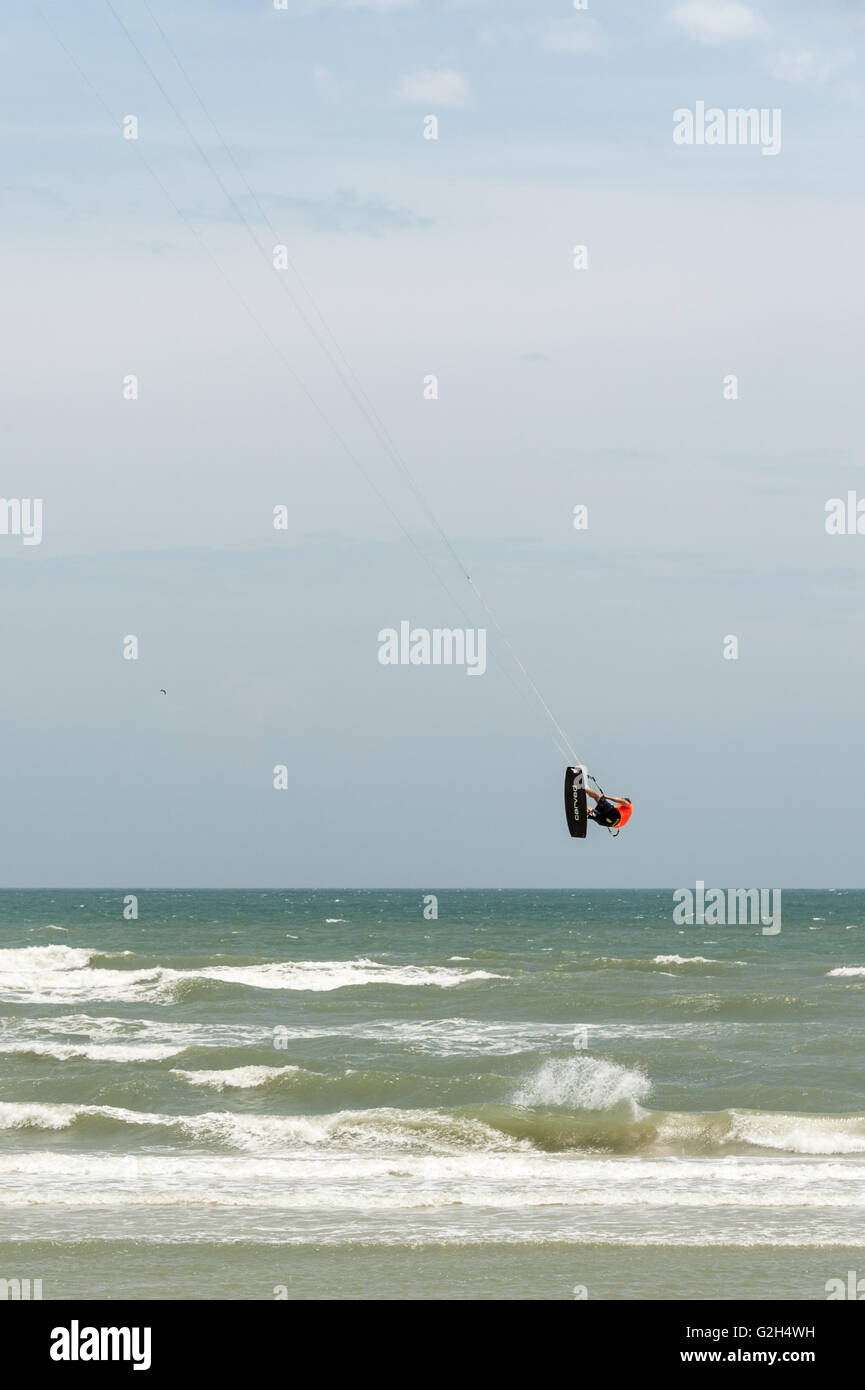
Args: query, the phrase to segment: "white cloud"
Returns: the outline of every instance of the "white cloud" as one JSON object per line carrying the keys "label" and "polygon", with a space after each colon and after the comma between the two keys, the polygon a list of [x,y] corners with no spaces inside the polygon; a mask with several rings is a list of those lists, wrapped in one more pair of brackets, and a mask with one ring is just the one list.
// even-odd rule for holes
{"label": "white cloud", "polygon": [[343,0],[344,8],[349,9],[365,9],[382,12],[394,10],[415,8],[419,0]]}
{"label": "white cloud", "polygon": [[398,99],[407,102],[420,102],[427,105],[457,108],[469,105],[471,94],[469,83],[462,75],[451,69],[436,70],[403,75],[396,93]]}
{"label": "white cloud", "polygon": [[715,45],[738,39],[760,37],[767,32],[763,20],[753,9],[737,0],[686,0],[672,11],[670,18],[692,38],[704,44]]}
{"label": "white cloud", "polygon": [[601,44],[601,28],[595,21],[575,15],[574,19],[564,19],[553,21],[546,25],[541,33],[541,46],[546,50],[561,53],[580,54],[596,50]]}
{"label": "white cloud", "polygon": [[780,53],[773,64],[773,74],[776,78],[793,83],[801,83],[807,80],[813,69],[815,55],[808,51]]}
{"label": "white cloud", "polygon": [[833,56],[823,55],[807,50],[780,52],[774,61],[772,72],[777,79],[794,84],[823,85],[855,61],[854,54],[848,50]]}
{"label": "white cloud", "polygon": [[338,101],[342,94],[340,84],[332,72],[324,66],[316,65],[312,70],[312,77],[314,85],[318,93],[325,101]]}
{"label": "white cloud", "polygon": [[293,17],[302,17],[319,11],[331,9],[354,10],[364,10],[381,13],[385,13],[416,8],[420,0],[288,0],[287,13]]}
{"label": "white cloud", "polygon": [[541,22],[520,20],[498,19],[481,24],[476,31],[479,41],[487,47],[509,46],[523,48],[538,47],[549,52],[580,54],[600,48],[604,39],[601,26],[590,17],[576,15],[572,17]]}

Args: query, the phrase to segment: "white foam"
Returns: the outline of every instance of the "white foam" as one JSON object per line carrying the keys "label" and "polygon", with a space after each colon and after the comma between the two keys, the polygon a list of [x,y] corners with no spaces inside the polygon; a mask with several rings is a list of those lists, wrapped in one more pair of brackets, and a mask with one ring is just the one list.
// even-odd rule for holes
{"label": "white foam", "polygon": [[[333,1038],[367,1041],[416,1053],[443,1056],[479,1055],[508,1056],[572,1047],[576,1034],[584,1029],[594,1047],[608,1040],[648,1041],[660,1039],[725,1037],[748,1029],[749,1025],[735,1022],[688,1022],[653,1024],[602,1023],[582,1025],[501,1020],[485,1021],[457,1016],[441,1019],[369,1019],[353,1024],[279,1025],[285,1042]],[[63,1060],[74,1055],[98,1060],[145,1061],[176,1055],[189,1047],[245,1047],[274,1048],[274,1029],[263,1025],[173,1022],[169,1018],[135,1019],[72,1013],[40,1018],[4,1018],[0,1032],[0,1053],[37,1052]]]}
{"label": "white foam", "polygon": [[865,1154],[865,1121],[862,1117],[789,1115],[734,1110],[730,1112],[731,1122],[730,1137],[761,1148],[775,1149],[797,1154],[814,1155]]}
{"label": "white foam", "polygon": [[253,1089],[267,1084],[280,1076],[299,1073],[302,1069],[292,1065],[280,1067],[260,1066],[250,1066],[219,1070],[188,1070],[173,1068],[172,1074],[179,1076],[191,1084],[207,1087],[221,1091],[227,1089]]}
{"label": "white foam", "polygon": [[75,1118],[76,1110],[75,1106],[29,1102],[15,1103],[3,1101],[0,1105],[0,1129],[22,1129],[31,1128],[60,1130],[68,1128]]}
{"label": "white foam", "polygon": [[89,969],[89,963],[98,952],[58,944],[47,946],[0,950],[0,999],[12,1002],[50,1003],[110,999],[135,1001],[151,996],[164,977],[172,973],[158,969],[136,970]]}
{"label": "white foam", "polygon": [[452,988],[468,982],[505,978],[483,970],[468,971],[438,966],[388,965],[365,958],[343,961],[275,962],[249,966],[214,966],[182,970],[158,967],[142,969],[118,969],[90,968],[89,963],[98,952],[59,945],[0,950],[0,999],[12,1002],[63,1003],[111,1000],[127,1002],[150,1001],[161,1004],[173,1002],[184,982],[208,979],[260,989],[320,992],[367,985]]}
{"label": "white foam", "polygon": [[35,1129],[61,1130],[70,1128],[76,1120],[87,1115],[99,1116],[135,1126],[171,1125],[177,1122],[174,1118],[119,1107],[63,1103],[13,1102],[0,1102],[0,1130]]}
{"label": "white foam", "polygon": [[388,1107],[359,1111],[343,1111],[320,1115],[294,1116],[260,1115],[224,1111],[187,1115],[158,1114],[105,1105],[60,1103],[0,1102],[0,1129],[66,1130],[87,1115],[134,1126],[169,1128],[188,1139],[205,1144],[217,1143],[246,1153],[283,1153],[291,1149],[333,1150],[347,1152],[409,1152],[458,1154],[472,1148],[500,1151],[531,1147],[527,1141],[513,1139],[474,1118],[428,1110],[400,1110]]}
{"label": "white foam", "polygon": [[215,1046],[219,1047],[269,1045],[273,1043],[273,1029],[251,1025],[175,1023],[165,1019],[128,1019],[79,1013],[39,1018],[4,1018],[0,1041],[0,1053],[10,1051],[26,1051],[55,1048],[73,1048],[76,1055],[100,1056],[104,1047],[163,1049],[168,1057],[193,1046]]}
{"label": "white foam", "polygon": [[[849,1221],[848,1213],[865,1213],[865,1163],[853,1159],[837,1162],[815,1159],[596,1159],[537,1153],[514,1147],[509,1152],[394,1156],[277,1154],[266,1157],[190,1153],[140,1156],[52,1151],[0,1154],[0,1207],[43,1207],[92,1209],[145,1207],[254,1208],[316,1213],[341,1218],[331,1231],[341,1242],[365,1236],[353,1223],[367,1213],[384,1218],[366,1234],[386,1239],[388,1212],[395,1220],[410,1212],[440,1213],[454,1221],[453,1237],[506,1240],[511,1222],[521,1223],[512,1234],[526,1238],[548,1222],[546,1239],[583,1239],[595,1228],[602,1242],[623,1239],[630,1213],[652,1212],[651,1223],[640,1227],[645,1243],[680,1243],[690,1230],[693,1244],[702,1244],[692,1221],[713,1217],[735,1222],[745,1244],[758,1239],[757,1213],[777,1224],[793,1244],[817,1240],[812,1226],[797,1225],[790,1212],[801,1211],[800,1221],[822,1211]],[[862,1224],[855,1219],[848,1228],[850,1243],[863,1244]],[[303,1232],[278,1229],[278,1240],[304,1239]],[[476,1219],[486,1224],[487,1236],[467,1223]],[[579,1214],[576,1222],[566,1220],[567,1209]],[[497,1213],[511,1213],[506,1225]]]}
{"label": "white foam", "polygon": [[838,967],[828,971],[828,977],[861,977],[865,976],[865,967]]}
{"label": "white foam", "polygon": [[707,958],[702,956],[686,957],[676,954],[664,954],[653,957],[653,964],[674,965],[703,964],[725,964],[742,966],[748,963],[739,960],[723,961],[713,958]]}
{"label": "white foam", "polygon": [[97,1061],[118,1062],[159,1061],[177,1055],[184,1050],[183,1046],[162,1045],[153,1043],[125,1044],[95,1043],[84,1044],[43,1043],[35,1040],[0,1045],[0,1051],[6,1054],[27,1054],[44,1056],[64,1061],[78,1058]]}
{"label": "white foam", "polygon": [[365,958],[346,961],[313,961],[276,963],[257,966],[227,967],[207,967],[197,972],[187,972],[203,977],[265,989],[320,992],[369,984],[450,988],[471,981],[505,978],[486,971],[464,971],[432,966],[390,966]]}
{"label": "white foam", "polygon": [[53,944],[44,946],[19,948],[9,948],[0,950],[0,980],[7,974],[14,975],[19,972],[38,973],[79,969],[85,967],[95,952],[91,950],[72,948],[63,944]]}
{"label": "white foam", "polygon": [[553,1059],[544,1063],[534,1075],[523,1082],[513,1097],[513,1104],[526,1107],[566,1107],[574,1111],[580,1110],[601,1111],[623,1104],[634,1107],[648,1096],[653,1084],[642,1072],[602,1058],[578,1056],[565,1059]]}

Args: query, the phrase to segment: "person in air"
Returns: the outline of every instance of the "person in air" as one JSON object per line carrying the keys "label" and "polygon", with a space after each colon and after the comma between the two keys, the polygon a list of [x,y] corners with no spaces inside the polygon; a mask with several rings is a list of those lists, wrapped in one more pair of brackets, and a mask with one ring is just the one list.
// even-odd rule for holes
{"label": "person in air", "polygon": [[617,830],[622,828],[630,818],[632,813],[632,804],[629,798],[608,797],[603,793],[596,792],[586,787],[586,796],[595,800],[595,809],[588,812],[588,817],[597,823],[611,830]]}

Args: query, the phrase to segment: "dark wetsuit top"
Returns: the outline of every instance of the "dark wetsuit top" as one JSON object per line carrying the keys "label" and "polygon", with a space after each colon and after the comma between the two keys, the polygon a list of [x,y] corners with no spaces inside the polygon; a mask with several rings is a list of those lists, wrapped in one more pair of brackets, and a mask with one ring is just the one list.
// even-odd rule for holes
{"label": "dark wetsuit top", "polygon": [[602,795],[593,811],[588,814],[599,823],[609,828],[617,827],[621,820],[621,812],[615,804]]}

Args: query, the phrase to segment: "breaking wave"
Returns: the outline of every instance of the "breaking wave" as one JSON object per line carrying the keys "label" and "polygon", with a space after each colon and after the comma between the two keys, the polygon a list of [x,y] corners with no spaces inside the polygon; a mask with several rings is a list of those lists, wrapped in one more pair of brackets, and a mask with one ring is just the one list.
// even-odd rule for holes
{"label": "breaking wave", "polygon": [[130,953],[102,953],[59,945],[0,950],[0,998],[9,1002],[54,1003],[116,1000],[121,1001],[167,1003],[220,996],[237,986],[251,989],[320,992],[371,985],[451,988],[471,982],[505,978],[489,971],[456,969],[442,966],[388,965],[363,957],[354,960],[278,962],[239,966],[209,966],[183,970],[160,966],[113,968],[103,966]]}

